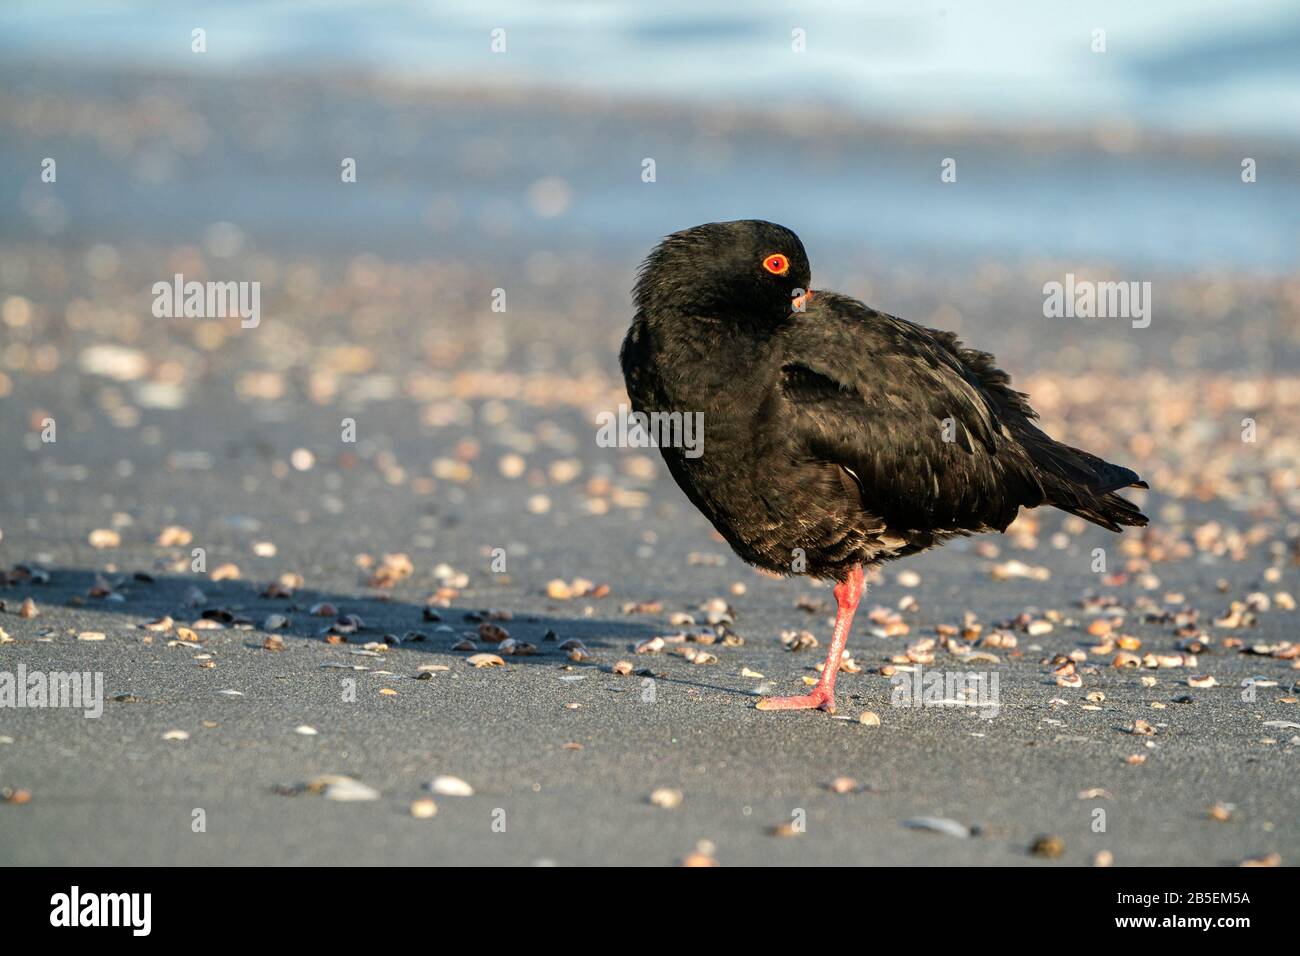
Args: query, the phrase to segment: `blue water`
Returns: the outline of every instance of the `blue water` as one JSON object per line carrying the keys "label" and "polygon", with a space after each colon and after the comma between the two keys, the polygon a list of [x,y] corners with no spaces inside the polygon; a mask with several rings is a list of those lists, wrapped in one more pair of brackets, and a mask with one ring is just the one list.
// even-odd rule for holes
{"label": "blue water", "polygon": [[[1100,0],[1076,3],[1063,0],[874,0],[870,3],[670,0],[631,4],[589,0],[426,2],[319,0],[229,0],[197,4],[176,0],[6,0],[0,7],[0,56],[144,66],[184,66],[208,72],[256,67],[380,70],[480,82],[539,82],[639,96],[765,103],[832,103],[871,117],[960,118],[979,123],[1047,123],[1067,127],[1117,118],[1143,128],[1300,137],[1300,5],[1292,0]],[[207,54],[190,52],[190,31],[199,26],[208,32]],[[490,32],[505,29],[505,53],[490,52]],[[1105,52],[1093,52],[1093,30],[1105,30]],[[792,30],[805,33],[805,51],[793,52]]]}
{"label": "blue water", "polygon": [[[298,139],[280,163],[260,157],[209,156],[162,182],[136,181],[137,166],[94,164],[91,177],[62,180],[58,192],[69,220],[62,234],[87,240],[159,236],[190,239],[213,221],[233,221],[256,239],[310,243],[335,237],[376,248],[427,249],[431,237],[423,213],[436,196],[453,193],[464,233],[483,216],[510,216],[512,237],[530,246],[594,245],[641,250],[649,238],[705,220],[758,217],[782,221],[824,244],[936,263],[983,257],[1121,261],[1165,267],[1291,271],[1300,266],[1300,3],[1290,2],[1004,0],[1000,2],[742,3],[466,2],[427,3],[236,0],[203,4],[171,0],[6,0],[0,4],[0,65],[36,78],[66,72],[183,70],[211,78],[357,72],[453,81],[460,86],[529,85],[610,94],[616,105],[579,130],[563,114],[485,112],[443,129],[399,130],[404,144],[377,137],[365,170],[385,169],[383,188],[340,193],[317,158],[337,152],[331,129],[394,125],[359,101],[307,122],[276,117]],[[696,106],[820,110],[892,124],[903,132],[824,150],[804,136],[700,128],[689,110],[660,127],[635,106],[658,101]],[[30,167],[29,144],[0,142],[0,221],[4,235],[29,233],[18,190]],[[495,137],[511,160],[499,176],[465,175],[455,144]],[[574,198],[562,216],[538,219],[527,207],[526,187],[543,175],[563,178]],[[1205,150],[1151,146],[1146,132],[1209,135],[1217,145]],[[1018,130],[1085,131],[1064,140],[1087,148],[1018,145]],[[959,159],[959,183],[940,185],[937,163],[950,147]],[[658,157],[660,181],[648,188],[636,177],[643,155]],[[1238,165],[1243,155],[1260,159],[1259,182],[1242,184]],[[206,30],[207,53],[191,52],[191,30]],[[1108,129],[1111,149],[1099,149],[1089,130]],[[917,135],[917,129],[953,129],[951,140]],[[505,29],[505,53],[490,50],[494,29]],[[1092,52],[1096,29],[1105,30],[1105,52]],[[804,30],[804,52],[792,49],[793,30]]]}

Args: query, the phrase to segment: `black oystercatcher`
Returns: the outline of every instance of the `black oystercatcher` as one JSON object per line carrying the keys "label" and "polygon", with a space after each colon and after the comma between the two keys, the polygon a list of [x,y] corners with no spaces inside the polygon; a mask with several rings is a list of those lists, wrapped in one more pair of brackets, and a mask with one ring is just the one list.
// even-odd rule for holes
{"label": "black oystercatcher", "polygon": [[703,413],[703,448],[662,447],[661,452],[676,482],[745,561],[770,571],[833,580],[838,609],[831,645],[819,682],[808,695],[759,699],[759,709],[835,709],[834,684],[855,611],[864,592],[864,566],[923,551],[957,535],[1006,530],[1022,506],[1051,505],[1111,530],[1147,524],[1146,516],[1114,491],[1127,487],[1147,488],[1135,472],[1051,439],[1032,423],[1036,414],[988,353],[964,348],[953,333],[925,328],[830,291],[809,291],[810,267],[802,242],[790,229],[765,221],[746,220],[697,226],[667,237],[644,261],[634,292],[636,313],[621,350],[621,361],[632,406],[640,413]]}

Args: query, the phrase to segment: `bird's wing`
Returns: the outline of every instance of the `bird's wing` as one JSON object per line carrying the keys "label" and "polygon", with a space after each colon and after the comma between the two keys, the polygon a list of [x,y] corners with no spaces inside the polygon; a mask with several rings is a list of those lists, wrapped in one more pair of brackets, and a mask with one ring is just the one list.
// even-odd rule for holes
{"label": "bird's wing", "polygon": [[787,427],[786,447],[795,459],[835,463],[852,473],[860,489],[863,508],[898,530],[960,530],[1005,529],[1021,505],[1033,506],[1042,502],[1043,492],[1032,468],[1002,419],[1024,417],[1012,397],[995,394],[941,337],[912,323],[874,311],[848,297],[819,292],[782,336],[782,415]]}

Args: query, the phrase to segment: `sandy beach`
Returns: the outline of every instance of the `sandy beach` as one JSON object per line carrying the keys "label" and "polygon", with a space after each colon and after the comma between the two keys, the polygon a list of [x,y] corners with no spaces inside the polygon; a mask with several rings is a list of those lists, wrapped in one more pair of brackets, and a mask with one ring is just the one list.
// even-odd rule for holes
{"label": "sandy beach", "polygon": [[[912,131],[808,111],[780,116],[524,88],[493,91],[315,76],[204,79],[191,73],[49,70],[7,71],[0,91],[0,670],[102,673],[103,716],[68,708],[0,708],[0,863],[11,864],[561,863],[1231,865],[1299,856],[1297,575],[1300,564],[1300,287],[1294,239],[1300,165],[1286,144],[1260,141],[1261,181],[1244,186],[1234,142],[1094,127],[1067,137],[1030,129]],[[884,568],[866,598],[837,715],[756,713],[755,692],[797,693],[823,656],[800,633],[825,644],[835,603],[814,581],[771,579],[741,564],[674,485],[654,450],[600,447],[596,417],[627,401],[616,359],[636,263],[665,231],[735,215],[771,217],[801,231],[817,282],[995,352],[1056,437],[1132,466],[1149,482],[1150,528],[1118,537],[1054,511],[1025,512],[1007,535],[973,538]],[[1045,317],[1044,283],[1076,279],[1150,282],[1151,319]],[[154,283],[258,282],[260,317],[155,317]],[[893,689],[915,669],[996,675],[1000,698],[994,718],[969,705],[894,706]],[[937,162],[956,154],[964,193],[942,192]],[[441,775],[468,783],[467,796],[429,789]],[[657,181],[642,182],[643,158],[657,159]],[[57,181],[41,183],[45,157],[57,160]]]}

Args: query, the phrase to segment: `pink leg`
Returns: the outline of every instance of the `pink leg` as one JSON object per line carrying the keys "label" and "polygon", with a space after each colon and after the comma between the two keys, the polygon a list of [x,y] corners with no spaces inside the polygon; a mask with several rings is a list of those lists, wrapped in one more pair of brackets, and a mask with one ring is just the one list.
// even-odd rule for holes
{"label": "pink leg", "polygon": [[865,576],[861,566],[855,566],[844,579],[835,586],[834,593],[837,603],[837,614],[830,646],[820,679],[812,692],[806,695],[786,697],[761,697],[755,706],[760,710],[770,710],[821,709],[830,713],[835,713],[834,687],[842,655],[844,651],[855,612],[865,591]]}

